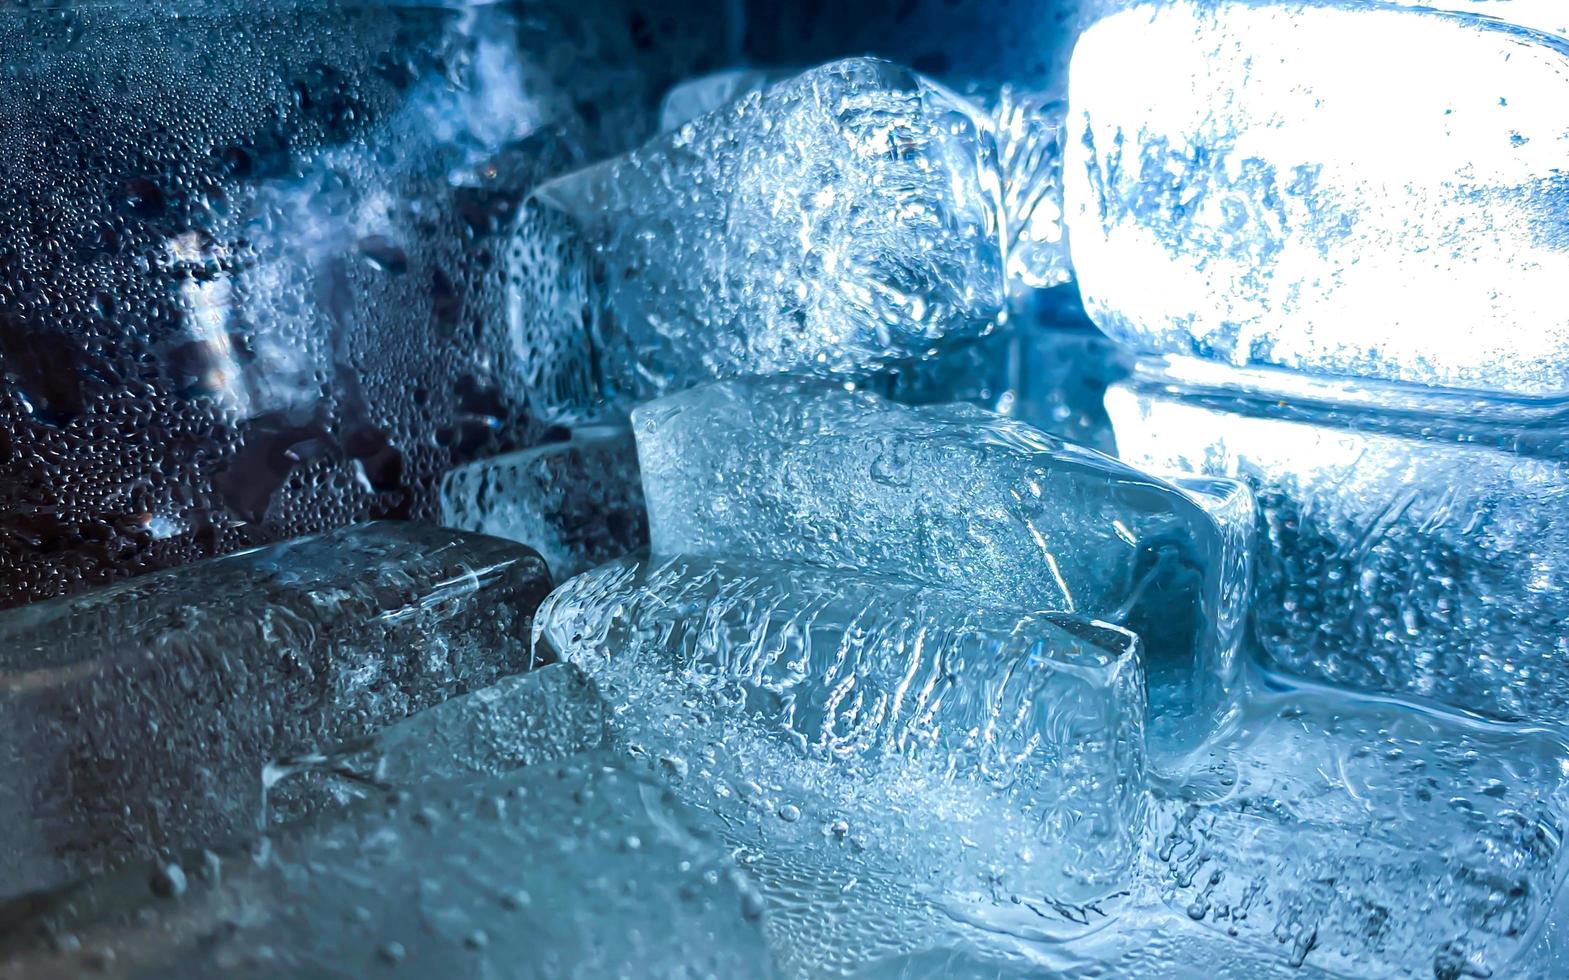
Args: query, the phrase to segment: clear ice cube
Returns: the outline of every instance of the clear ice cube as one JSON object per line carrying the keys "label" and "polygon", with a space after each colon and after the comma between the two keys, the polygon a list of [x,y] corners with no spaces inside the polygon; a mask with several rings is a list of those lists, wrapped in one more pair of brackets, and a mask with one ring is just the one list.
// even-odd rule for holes
{"label": "clear ice cube", "polygon": [[[1033,289],[1062,285],[1073,278],[1063,231],[1062,135],[1067,103],[1063,100],[1009,84],[971,87],[965,92],[989,118],[996,141],[1002,191],[1002,212],[1008,237],[1006,270],[1011,286],[1021,297]],[[667,93],[661,107],[661,127],[666,133],[740,98],[762,90],[788,76],[779,70],[731,69],[681,82]]]}
{"label": "clear ice cube", "polygon": [[1169,905],[1212,928],[1269,949],[1291,964],[1307,963],[1343,976],[1510,977],[1543,928],[1562,877],[1569,744],[1541,729],[1513,728],[1324,689],[1258,688],[1245,715],[1229,736],[1209,746],[1185,786],[1156,805],[1155,881]]}
{"label": "clear ice cube", "polygon": [[371,523],[144,576],[87,594],[26,606],[0,616],[0,826],[0,886],[7,894],[48,885],[131,858],[146,857],[249,831],[259,817],[262,767],[277,758],[368,734],[389,722],[529,667],[532,613],[551,587],[544,564],[533,551],[511,542],[416,524]]}
{"label": "clear ice cube", "polygon": [[1122,881],[1142,827],[1144,803],[1144,692],[1135,636],[1123,629],[1070,616],[978,607],[973,599],[927,586],[809,566],[684,557],[625,559],[602,566],[559,587],[540,608],[535,631],[554,653],[598,675],[661,674],[707,689],[720,701],[740,705],[763,726],[814,757],[869,762],[892,757],[910,758],[944,776],[992,787],[1037,825],[1033,846],[1053,856],[1041,859],[1042,874],[1100,885]]}
{"label": "clear ice cube", "polygon": [[588,426],[573,431],[570,439],[471,463],[448,472],[441,486],[441,523],[522,542],[537,550],[558,580],[647,546],[647,525],[634,441],[628,429],[608,426]]}
{"label": "clear ice cube", "polygon": [[[912,408],[824,382],[778,377],[714,383],[643,405],[633,413],[654,553],[760,558],[867,570],[947,586],[1012,609],[1064,611],[1131,626],[1145,641],[1157,727],[1165,714],[1217,711],[1235,678],[1250,564],[1251,498],[1244,485],[1221,480],[1183,488],[1022,424],[967,405]],[[1198,735],[1201,725],[1182,724],[1172,734]]]}
{"label": "clear ice cube", "polygon": [[592,273],[583,280],[588,297],[560,308],[564,330],[582,330],[585,317],[607,394],[612,401],[635,401],[713,377],[778,371],[865,372],[898,357],[920,354],[946,339],[983,334],[1001,313],[1005,291],[1000,179],[990,125],[969,103],[913,72],[871,58],[834,62],[736,100],[624,155],[548,182],[536,191],[536,201],[568,218]]}
{"label": "clear ice cube", "polygon": [[1561,286],[1569,275],[1569,245],[1559,232],[1565,187],[1560,146],[1569,135],[1569,111],[1564,96],[1569,53],[1562,40],[1480,15],[1373,4],[1168,0],[1119,11],[1089,27],[1076,46],[1070,70],[1066,181],[1072,260],[1090,314],[1113,337],[1142,352],[1543,398],[1569,393],[1569,322]]}
{"label": "clear ice cube", "polygon": [[[7,939],[1,976],[75,976],[90,971],[111,976],[500,976],[530,978],[656,977],[717,978],[773,975],[759,898],[736,873],[732,862],[667,791],[630,771],[626,761],[595,751],[489,779],[431,784],[342,812],[331,822],[298,828],[252,850],[204,853],[150,869],[137,867],[0,908],[0,919],[20,924]],[[72,936],[64,947],[48,937]]]}
{"label": "clear ice cube", "polygon": [[[1559,724],[1569,721],[1569,660],[1561,639],[1569,630],[1569,485],[1562,462],[1569,450],[1569,430],[1559,418],[1520,419],[1507,406],[1468,399],[1445,414],[1390,411],[1391,404],[1348,405],[1339,391],[1315,392],[1298,384],[1289,400],[1267,392],[1248,394],[1173,383],[1169,375],[1145,373],[1108,391],[1106,401],[1123,458],[1136,466],[1192,468],[1249,482],[1257,492],[1262,541],[1254,571],[1253,631],[1264,662],[1278,669],[1356,687],[1429,697],[1494,716]],[[1392,389],[1387,395],[1396,407],[1406,392]]]}

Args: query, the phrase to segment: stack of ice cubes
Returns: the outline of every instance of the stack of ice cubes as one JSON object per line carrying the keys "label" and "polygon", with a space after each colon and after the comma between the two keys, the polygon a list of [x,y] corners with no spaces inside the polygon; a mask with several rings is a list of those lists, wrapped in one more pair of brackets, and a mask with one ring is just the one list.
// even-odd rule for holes
{"label": "stack of ice cubes", "polygon": [[[1569,114],[1554,103],[1569,51],[1530,5],[1532,27],[1506,22],[1513,5],[1164,0],[1123,5],[1086,31],[1072,60],[1067,102],[1012,87],[969,98],[925,75],[868,57],[797,71],[738,69],[677,88],[651,141],[538,187],[522,221],[562,273],[518,308],[584,371],[583,385],[533,393],[572,428],[538,446],[455,468],[441,484],[441,528],[381,522],[201,563],[0,617],[0,823],[0,975],[460,973],[518,976],[1551,976],[1563,973],[1569,760],[1560,678],[1565,488],[1557,291],[1569,254],[1555,223]],[[1060,325],[1086,314],[1109,339]]]}

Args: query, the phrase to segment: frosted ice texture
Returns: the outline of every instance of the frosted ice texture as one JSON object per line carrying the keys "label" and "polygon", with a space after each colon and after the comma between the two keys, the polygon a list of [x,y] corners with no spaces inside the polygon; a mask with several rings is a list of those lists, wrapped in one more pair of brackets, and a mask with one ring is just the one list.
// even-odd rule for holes
{"label": "frosted ice texture", "polygon": [[[668,792],[630,771],[627,762],[601,751],[492,778],[432,784],[355,807],[325,823],[291,830],[252,853],[225,851],[183,859],[179,898],[160,897],[148,881],[168,880],[168,870],[134,868],[4,910],[23,925],[11,934],[0,976],[157,975],[216,977],[338,976],[500,976],[541,979],[610,977],[721,978],[772,976],[760,902],[735,873],[732,862]],[[75,937],[63,950],[47,935]]]}
{"label": "frosted ice texture", "polygon": [[1477,411],[1467,417],[1411,416],[1350,407],[1315,407],[1312,402],[1214,394],[1132,382],[1112,387],[1106,399],[1123,458],[1137,466],[1192,468],[1249,482],[1257,490],[1263,538],[1255,569],[1254,630],[1264,661],[1278,668],[1346,685],[1432,697],[1491,715],[1561,724],[1569,719],[1569,696],[1563,682],[1569,663],[1561,638],[1569,628],[1569,482],[1563,469],[1569,431],[1559,419],[1489,421]]}
{"label": "frosted ice texture", "polygon": [[1090,27],[1076,46],[1071,69],[1066,174],[1072,261],[1090,313],[1109,334],[1141,351],[1533,397],[1559,396],[1569,389],[1569,317],[1562,299],[1569,254],[1559,227],[1565,192],[1561,148],[1569,133],[1569,105],[1563,97],[1569,53],[1562,40],[1482,16],[1367,4],[1174,0],[1120,11]]}
{"label": "frosted ice texture", "polygon": [[1027,614],[978,606],[972,599],[926,586],[828,569],[746,560],[675,557],[625,559],[602,566],[561,586],[540,606],[535,632],[555,654],[592,672],[658,672],[718,693],[812,757],[868,761],[902,756],[945,776],[991,787],[1036,823],[1035,846],[1054,856],[1042,862],[1042,873],[1102,884],[1123,879],[1142,827],[1144,808],[1144,692],[1135,636],[1122,629],[1058,614]]}
{"label": "frosted ice texture", "polygon": [[472,463],[449,472],[441,485],[441,523],[522,542],[538,551],[558,580],[647,546],[647,525],[634,441],[629,429],[592,425],[574,430],[568,440]]}
{"label": "frosted ice texture", "polygon": [[1234,733],[1212,745],[1184,789],[1157,807],[1156,881],[1167,903],[1211,928],[1269,949],[1291,964],[1307,963],[1343,976],[1497,977],[1523,975],[1522,955],[1539,938],[1564,872],[1562,846],[1569,792],[1565,777],[1569,746],[1540,729],[1510,728],[1322,689],[1258,691]]}
{"label": "frosted ice texture", "polygon": [[[955,588],[993,603],[1025,610],[1057,610],[1128,625],[1145,641],[1152,683],[1193,685],[1195,703],[1213,707],[1235,676],[1250,565],[1251,499],[1245,487],[1222,480],[1188,491],[1019,423],[964,404],[913,409],[822,382],[783,378],[718,382],[646,404],[633,412],[654,553],[763,558],[868,570]],[[1216,515],[1239,522],[1236,528],[1221,528]]]}
{"label": "frosted ice texture", "polygon": [[278,758],[368,734],[391,721],[530,667],[529,635],[533,611],[551,587],[544,563],[531,550],[510,542],[414,524],[372,523],[149,575],[84,595],[27,606],[0,617],[0,822],[9,830],[0,841],[0,879],[6,894],[46,885],[114,863],[221,839],[253,828],[259,812],[262,767]]}
{"label": "frosted ice texture", "polygon": [[[592,272],[585,280],[588,327],[608,396],[634,402],[711,377],[778,371],[864,372],[897,357],[919,354],[945,339],[987,331],[1003,306],[1004,232],[999,210],[1000,180],[990,126],[964,100],[908,70],[869,58],[834,62],[740,99],[620,157],[551,181],[537,189],[536,199],[571,219]],[[584,313],[568,304],[563,329],[573,329]]]}

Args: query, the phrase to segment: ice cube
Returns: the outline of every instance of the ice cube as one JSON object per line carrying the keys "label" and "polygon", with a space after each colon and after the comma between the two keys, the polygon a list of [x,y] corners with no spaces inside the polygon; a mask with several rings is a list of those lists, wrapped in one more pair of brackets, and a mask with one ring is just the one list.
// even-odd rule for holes
{"label": "ice cube", "polygon": [[[1409,402],[1403,389],[1388,389],[1381,403],[1347,404],[1345,390],[1316,388],[1296,378],[1290,394],[1230,392],[1180,383],[1171,376],[1146,372],[1109,390],[1106,401],[1123,458],[1136,466],[1191,468],[1248,481],[1257,492],[1265,540],[1255,567],[1254,630],[1263,660],[1272,667],[1352,686],[1431,697],[1490,715],[1560,724],[1569,719],[1569,663],[1561,639],[1569,630],[1569,484],[1562,461],[1569,450],[1569,430],[1556,418],[1520,419],[1509,404],[1467,399],[1440,415],[1432,398],[1422,404],[1433,412],[1391,411]],[[1378,391],[1363,384],[1364,399]]]}
{"label": "ice cube", "polygon": [[589,426],[573,431],[571,439],[468,464],[447,473],[441,488],[442,524],[524,542],[538,551],[558,580],[647,546],[647,525],[634,441],[628,429],[608,426]]}
{"label": "ice cube", "polygon": [[[947,338],[971,336],[987,331],[1002,310],[1004,265],[1000,180],[990,126],[966,101],[906,69],[868,58],[832,63],[743,97],[625,155],[549,182],[536,191],[536,200],[570,218],[592,272],[585,280],[588,326],[608,395],[614,401],[635,401],[709,378],[757,371],[866,372],[894,358],[922,353]],[[581,329],[582,305],[563,303],[564,330]]]}
{"label": "ice cube", "polygon": [[[1157,727],[1178,707],[1219,711],[1235,677],[1249,566],[1250,495],[1240,483],[1203,483],[1195,493],[1014,421],[964,404],[913,409],[824,382],[777,377],[713,383],[641,406],[633,415],[655,553],[764,558],[867,570],[953,588],[1011,609],[1063,611],[1143,628]],[[1209,508],[1243,522],[1235,532],[1221,527]],[[1202,726],[1183,723],[1171,733],[1197,735]]]}
{"label": "ice cube", "polygon": [[523,766],[540,764],[603,747],[607,737],[608,709],[591,679],[574,665],[555,663],[501,680],[492,685],[430,707],[373,734],[329,749],[282,758],[265,767],[261,775],[268,823],[288,819],[380,789],[477,774],[498,775]]}
{"label": "ice cube", "polygon": [[1561,285],[1569,276],[1569,242],[1558,232],[1566,191],[1560,146],[1569,135],[1569,104],[1563,99],[1569,52],[1561,40],[1484,16],[1373,4],[1167,0],[1116,12],[1085,31],[1072,57],[1066,188],[1073,264],[1090,313],[1111,336],[1143,352],[1534,397],[1558,397],[1569,391],[1569,322]]}
{"label": "ice cube", "polygon": [[[1062,137],[1066,101],[1006,83],[1000,86],[973,86],[966,94],[987,114],[997,143],[1004,221],[1008,236],[1006,272],[1015,291],[1024,296],[1029,290],[1065,284],[1073,278],[1063,232]],[[685,81],[669,90],[661,106],[661,128],[668,133],[699,117],[788,77],[785,71],[757,69],[730,69]]]}
{"label": "ice cube", "polygon": [[760,724],[813,756],[844,760],[910,757],[942,774],[994,787],[1038,824],[1034,846],[1060,856],[1041,865],[1053,878],[1064,873],[1095,885],[1121,881],[1141,830],[1144,801],[1144,692],[1135,636],[1120,628],[1064,615],[978,607],[973,599],[927,586],[835,570],[748,560],[675,557],[625,559],[602,566],[559,587],[540,608],[535,633],[560,657],[610,677],[661,673],[715,692],[720,700],[744,705]]}
{"label": "ice cube", "polygon": [[367,734],[398,718],[530,667],[529,638],[533,611],[551,587],[544,564],[533,551],[510,542],[415,524],[372,523],[144,576],[94,592],[24,607],[0,616],[0,826],[0,881],[6,894],[48,885],[114,863],[216,840],[253,828],[260,812],[261,770],[277,757]]}
{"label": "ice cube", "polygon": [[1166,902],[1208,926],[1277,951],[1289,963],[1316,966],[1341,976],[1514,977],[1518,959],[1540,932],[1564,872],[1562,857],[1569,747],[1546,731],[1487,724],[1381,699],[1361,698],[1326,689],[1258,691],[1236,732],[1212,746],[1185,789],[1159,805],[1156,866]]}
{"label": "ice cube", "polygon": [[[666,791],[628,771],[624,761],[596,751],[495,778],[434,784],[346,811],[333,822],[287,832],[252,854],[224,851],[154,868],[133,868],[69,889],[0,907],[0,918],[26,925],[12,931],[0,974],[74,976],[90,970],[125,977],[169,973],[185,976],[462,975],[522,977],[759,977],[772,975],[759,899],[735,873],[734,866]],[[179,881],[177,900],[160,882]],[[64,949],[46,936],[73,936]]]}

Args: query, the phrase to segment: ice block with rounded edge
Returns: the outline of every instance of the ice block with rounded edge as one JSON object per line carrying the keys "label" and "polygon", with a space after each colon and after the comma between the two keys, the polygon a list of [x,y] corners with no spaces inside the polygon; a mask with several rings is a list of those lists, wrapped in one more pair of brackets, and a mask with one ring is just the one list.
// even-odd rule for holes
{"label": "ice block with rounded edge", "polygon": [[[1563,302],[1569,255],[1562,215],[1569,192],[1563,166],[1569,133],[1569,41],[1480,14],[1365,3],[1170,0],[1135,5],[1096,22],[1079,40],[1070,67],[1066,187],[1071,258],[1089,313],[1114,338],[1142,352],[1542,399],[1569,396],[1569,307]],[[1456,0],[1443,6],[1509,14],[1514,4],[1468,5]]]}
{"label": "ice block with rounded edge", "polygon": [[424,525],[383,522],[347,528],[143,576],[86,594],[23,607],[0,616],[0,827],[0,889],[9,894],[54,883],[132,858],[149,857],[251,831],[260,817],[263,766],[282,756],[369,734],[385,724],[533,665],[528,645],[533,611],[551,588],[545,565],[532,550],[512,542]]}
{"label": "ice block with rounded edge", "polygon": [[[1252,499],[1245,485],[1221,479],[1181,487],[1020,423],[965,404],[914,408],[817,380],[770,378],[716,382],[643,405],[633,415],[654,553],[759,558],[871,571],[953,588],[989,602],[1025,611],[1063,611],[1130,626],[1145,640],[1155,728],[1222,707],[1235,679],[1251,559]],[[1182,723],[1172,734],[1201,735],[1204,725]]]}
{"label": "ice block with rounded edge", "polygon": [[960,593],[879,576],[767,561],[676,557],[623,559],[594,569],[556,589],[540,608],[534,632],[550,652],[621,688],[639,681],[631,675],[665,676],[710,691],[808,755],[850,772],[908,759],[943,778],[977,783],[1019,813],[1030,829],[1017,844],[1042,851],[1038,879],[1018,886],[1037,895],[1052,894],[1065,876],[1100,889],[1125,884],[1145,815],[1144,690],[1136,636],[1120,628],[1071,616],[987,608]]}
{"label": "ice block with rounded edge", "polygon": [[985,333],[1001,314],[1005,296],[1001,181],[990,122],[963,99],[916,73],[877,59],[836,61],[737,99],[625,155],[550,181],[536,189],[535,203],[562,218],[586,268],[582,303],[558,303],[565,331],[588,329],[607,396],[614,402],[633,402],[711,378],[756,372],[865,373],[892,359],[920,354],[945,340]]}

